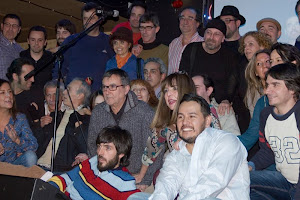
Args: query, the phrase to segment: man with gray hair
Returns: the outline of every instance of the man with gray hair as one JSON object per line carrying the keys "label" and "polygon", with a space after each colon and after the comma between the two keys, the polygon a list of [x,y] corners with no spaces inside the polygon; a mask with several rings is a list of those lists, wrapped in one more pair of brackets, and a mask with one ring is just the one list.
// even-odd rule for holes
{"label": "man with gray hair", "polygon": [[200,36],[198,32],[198,28],[201,23],[201,14],[199,10],[193,7],[185,7],[181,12],[179,15],[179,26],[181,33],[181,35],[173,40],[170,44],[169,47],[168,58],[169,56],[168,71],[168,75],[178,71],[182,54],[186,46],[190,43],[195,42],[199,42],[203,41],[203,37]]}
{"label": "man with gray hair", "polygon": [[[88,108],[89,101],[89,97],[91,93],[91,88],[82,78],[74,78],[63,92],[62,99],[66,108],[65,112],[59,111],[57,121],[58,127],[56,131],[55,152],[54,167],[54,171],[59,172],[67,171],[71,169],[75,157],[80,153],[87,153],[87,148],[86,141],[90,116],[91,112]],[[39,146],[37,152],[38,160],[38,164],[46,169],[50,169],[51,161],[53,133],[54,121],[53,119],[49,124],[39,127],[34,130],[35,135],[38,141]],[[54,111],[49,116],[54,119]]]}
{"label": "man with gray hair", "polygon": [[167,68],[163,62],[160,58],[153,58],[151,57],[146,60],[144,64],[144,75],[145,79],[151,86],[154,89],[156,97],[159,99],[160,98],[161,86],[161,81],[165,79],[167,71]]}
{"label": "man with gray hair", "polygon": [[[95,141],[100,130],[102,130],[104,127],[117,125],[131,133],[133,144],[128,169],[133,175],[139,173],[142,165],[141,159],[148,138],[152,136],[150,125],[153,119],[154,113],[152,109],[147,103],[138,100],[136,96],[130,89],[129,82],[130,84],[129,78],[126,72],[120,69],[112,69],[105,72],[102,81],[102,89],[105,101],[95,107],[91,116],[89,127],[88,141],[89,157],[93,157],[96,153],[97,147]],[[138,183],[137,188],[143,190],[152,183],[154,172],[161,167],[163,157],[159,156],[154,164],[150,166],[142,181]]]}
{"label": "man with gray hair", "polygon": [[139,21],[139,29],[141,33],[141,37],[142,37],[138,42],[139,45],[133,48],[132,52],[138,57],[139,57],[145,60],[148,58],[153,57],[157,57],[162,59],[164,63],[168,63],[168,53],[169,49],[168,47],[157,40],[156,35],[160,29],[159,19],[157,15],[153,13],[147,13],[142,16],[141,17]]}

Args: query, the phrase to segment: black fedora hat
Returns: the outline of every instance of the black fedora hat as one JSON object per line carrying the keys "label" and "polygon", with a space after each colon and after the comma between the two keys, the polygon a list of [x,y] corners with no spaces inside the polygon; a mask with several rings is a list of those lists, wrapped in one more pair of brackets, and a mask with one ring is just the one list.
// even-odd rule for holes
{"label": "black fedora hat", "polygon": [[220,16],[219,15],[217,18],[221,18],[219,17],[221,16],[225,16],[229,15],[233,16],[241,21],[241,25],[244,25],[246,21],[246,19],[241,15],[240,15],[239,11],[235,6],[229,5],[228,6],[224,6],[222,10]]}

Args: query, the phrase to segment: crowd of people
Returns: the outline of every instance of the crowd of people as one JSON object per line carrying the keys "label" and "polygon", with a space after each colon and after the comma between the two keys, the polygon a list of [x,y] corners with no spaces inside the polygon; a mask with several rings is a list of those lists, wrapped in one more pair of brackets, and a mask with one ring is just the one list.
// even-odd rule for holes
{"label": "crowd of people", "polygon": [[[47,50],[47,33],[44,27],[36,25],[30,28],[28,36],[28,49],[24,51],[15,40],[21,29],[21,18],[15,14],[6,14],[1,24],[0,51],[0,161],[27,167],[36,165],[55,174],[48,182],[57,187],[72,199],[204,199],[300,199],[300,143],[299,132],[300,106],[298,101],[300,97],[300,61],[299,40],[294,46],[278,42],[282,31],[280,23],[274,18],[264,18],[257,22],[256,29],[240,36],[239,27],[245,24],[246,20],[233,5],[224,6],[219,16],[206,23],[204,35],[197,33],[201,22],[201,14],[197,8],[187,7],[180,10],[178,18],[181,35],[173,40],[168,47],[155,37],[160,30],[159,17],[141,1],[134,1],[128,9],[129,20],[116,26],[109,36],[100,31],[100,24],[80,39],[73,23],[65,18],[55,24],[57,47]],[[90,28],[99,18],[96,13],[98,5],[94,3],[85,3],[81,12],[84,30]],[[53,54],[75,38],[79,39],[63,52],[63,60],[54,62]],[[300,0],[295,7],[296,14],[300,14]]]}

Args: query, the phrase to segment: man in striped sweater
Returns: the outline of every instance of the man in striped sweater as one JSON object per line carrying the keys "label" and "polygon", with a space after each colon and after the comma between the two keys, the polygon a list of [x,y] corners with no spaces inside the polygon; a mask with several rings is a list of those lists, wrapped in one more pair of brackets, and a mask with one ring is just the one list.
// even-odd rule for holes
{"label": "man in striped sweater", "polygon": [[97,155],[83,162],[78,166],[72,170],[64,174],[52,177],[49,181],[49,183],[57,187],[68,196],[72,199],[115,199],[119,200],[126,199],[133,194],[139,192],[136,188],[134,178],[125,167],[129,164],[128,160],[132,146],[132,139],[130,134],[128,131],[124,130],[117,126],[112,127],[107,127],[101,130],[96,140],[97,148]]}

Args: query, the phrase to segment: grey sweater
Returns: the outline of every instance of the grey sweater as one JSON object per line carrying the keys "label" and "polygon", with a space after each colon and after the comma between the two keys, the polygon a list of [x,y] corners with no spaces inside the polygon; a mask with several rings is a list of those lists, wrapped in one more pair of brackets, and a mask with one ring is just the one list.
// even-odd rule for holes
{"label": "grey sweater", "polygon": [[[91,117],[89,126],[88,141],[88,152],[90,157],[96,155],[96,139],[100,131],[105,127],[111,125],[119,125],[122,128],[127,130],[131,133],[133,144],[130,157],[129,159],[130,163],[128,167],[129,170],[132,174],[139,173],[142,163],[141,161],[143,153],[148,137],[151,137],[152,133],[150,127],[152,121],[154,116],[154,113],[151,107],[143,101],[139,101],[136,96],[133,92],[129,91],[127,99],[125,102],[125,107],[124,112],[118,124],[116,122],[111,114],[109,105],[104,102],[96,106],[93,111]],[[144,178],[140,184],[150,185],[152,181],[154,172],[161,167],[162,163],[162,156],[159,156],[154,164],[149,167],[147,172]]]}

